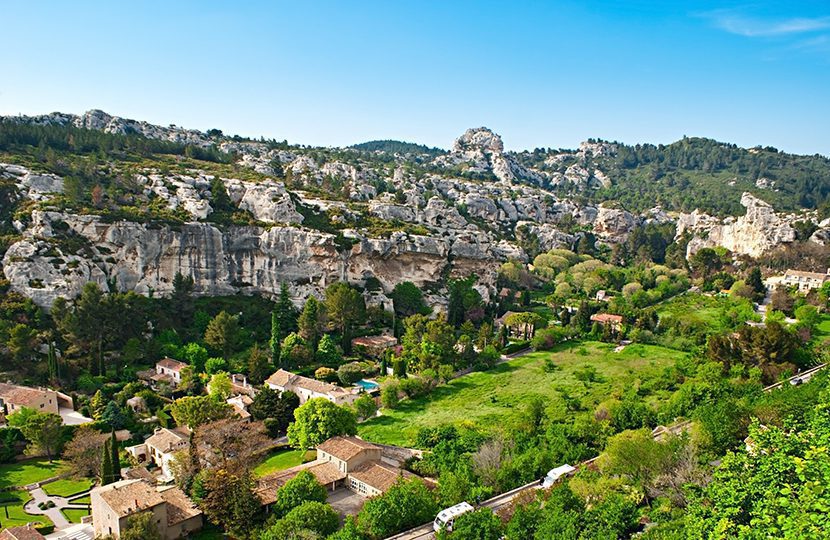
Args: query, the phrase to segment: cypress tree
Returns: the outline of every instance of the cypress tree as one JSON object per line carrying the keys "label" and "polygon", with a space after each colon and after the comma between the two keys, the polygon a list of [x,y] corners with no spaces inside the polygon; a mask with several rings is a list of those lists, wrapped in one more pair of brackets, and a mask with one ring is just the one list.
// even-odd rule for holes
{"label": "cypress tree", "polygon": [[113,472],[111,445],[111,439],[106,439],[103,446],[102,451],[101,480],[101,486],[106,485],[112,482]]}
{"label": "cypress tree", "polygon": [[121,479],[121,471],[119,451],[119,445],[114,430],[111,430],[110,446],[111,454],[112,481],[117,481]]}
{"label": "cypress tree", "polygon": [[271,335],[269,343],[271,363],[275,366],[279,366],[281,334],[280,321],[276,308],[271,315]]}

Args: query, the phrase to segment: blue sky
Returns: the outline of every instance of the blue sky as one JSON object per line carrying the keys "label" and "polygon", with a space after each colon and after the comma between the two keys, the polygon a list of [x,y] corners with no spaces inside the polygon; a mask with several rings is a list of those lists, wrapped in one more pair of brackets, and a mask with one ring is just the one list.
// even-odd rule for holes
{"label": "blue sky", "polygon": [[0,114],[38,114],[57,110],[78,113],[97,107],[116,115],[169,124],[322,145],[345,145],[372,139],[394,138],[447,148],[465,128],[486,125],[502,135],[508,148],[573,147],[589,136],[627,142],[670,142],[685,135],[710,137],[744,146],[771,145],[791,152],[830,154],[830,1],[749,2],[745,3],[646,1],[615,2],[525,1],[369,1],[217,2],[205,1],[125,2],[0,0]]}

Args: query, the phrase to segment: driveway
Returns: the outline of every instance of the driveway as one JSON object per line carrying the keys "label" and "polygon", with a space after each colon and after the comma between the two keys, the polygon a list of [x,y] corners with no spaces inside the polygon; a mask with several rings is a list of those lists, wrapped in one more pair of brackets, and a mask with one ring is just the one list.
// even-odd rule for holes
{"label": "driveway", "polygon": [[341,487],[329,493],[327,501],[332,507],[336,511],[340,514],[341,518],[345,518],[346,515],[357,515],[365,503],[366,498],[344,487]]}

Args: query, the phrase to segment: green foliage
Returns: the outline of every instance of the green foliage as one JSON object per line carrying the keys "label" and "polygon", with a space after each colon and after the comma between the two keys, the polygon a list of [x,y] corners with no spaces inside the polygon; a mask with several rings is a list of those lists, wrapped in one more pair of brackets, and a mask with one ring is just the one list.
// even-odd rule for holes
{"label": "green foliage", "polygon": [[355,435],[357,428],[355,413],[348,408],[339,406],[323,398],[314,398],[309,400],[294,411],[295,420],[289,427],[287,432],[289,443],[304,450],[315,447],[330,438],[339,435]]}
{"label": "green foliage", "polygon": [[361,529],[372,539],[381,539],[418,525],[431,521],[438,512],[438,506],[434,495],[419,478],[410,480],[400,480],[382,495],[367,500],[358,517],[358,522]]}
{"label": "green foliage", "polygon": [[9,415],[7,421],[10,427],[18,429],[28,441],[26,452],[32,455],[46,455],[50,463],[59,452],[63,442],[63,429],[61,417],[52,413],[41,413],[27,407],[23,408]]}
{"label": "green foliage", "polygon": [[147,511],[134,514],[129,516],[126,521],[126,526],[120,533],[121,540],[162,540],[163,538],[158,527],[155,522],[155,518],[152,511]]}
{"label": "green foliage", "polygon": [[205,342],[214,349],[221,352],[225,361],[229,360],[231,354],[235,349],[238,339],[239,327],[238,318],[229,314],[223,310],[215,317],[209,323],[204,336]]}
{"label": "green foliage", "polygon": [[311,473],[307,471],[301,471],[293,478],[289,480],[281,487],[277,491],[277,498],[272,508],[274,513],[277,517],[283,517],[295,508],[308,501],[316,501],[321,503],[325,503],[327,499],[327,491],[325,487],[321,485]]}
{"label": "green foliage", "polygon": [[232,407],[223,401],[210,396],[188,396],[177,399],[173,402],[170,408],[173,417],[177,424],[181,426],[187,426],[192,429],[209,422],[229,417],[232,412]]}
{"label": "green foliage", "polygon": [[393,300],[394,308],[396,315],[401,318],[405,318],[416,314],[427,315],[431,310],[425,303],[422,291],[415,285],[411,282],[406,281],[396,284],[389,297]]}
{"label": "green foliage", "polygon": [[323,537],[334,533],[339,525],[339,516],[330,506],[322,502],[314,501],[306,501],[293,509],[262,533],[260,540],[297,540]]}
{"label": "green foliage", "polygon": [[437,538],[441,539],[464,540],[499,540],[502,536],[503,527],[500,519],[489,508],[483,508],[478,510],[461,515],[454,522],[452,533],[448,533],[444,531],[438,533]]}
{"label": "green foliage", "polygon": [[354,403],[355,411],[358,417],[364,419],[370,418],[376,414],[378,408],[374,398],[368,394],[362,394]]}

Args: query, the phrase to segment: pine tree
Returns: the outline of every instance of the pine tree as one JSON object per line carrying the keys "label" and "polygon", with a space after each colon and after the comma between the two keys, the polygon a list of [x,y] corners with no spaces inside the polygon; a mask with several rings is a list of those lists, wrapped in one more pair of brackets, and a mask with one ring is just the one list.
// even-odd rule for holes
{"label": "pine tree", "polygon": [[107,439],[104,443],[102,450],[101,480],[101,486],[112,483],[113,474],[113,470],[111,446],[111,440]]}
{"label": "pine tree", "polygon": [[313,296],[309,296],[302,311],[298,320],[299,334],[309,345],[312,351],[316,351],[320,336],[320,306],[318,300]]}
{"label": "pine tree", "polygon": [[117,481],[121,479],[121,469],[119,451],[119,444],[116,437],[115,430],[112,429],[110,441],[109,441],[111,453],[111,463],[112,477],[113,481]]}
{"label": "pine tree", "polygon": [[296,331],[297,327],[297,311],[291,300],[288,287],[286,283],[282,283],[280,291],[280,295],[275,309],[279,324],[279,341],[283,340],[292,332]]}
{"label": "pine tree", "polygon": [[280,321],[276,308],[271,314],[271,334],[269,344],[271,363],[275,366],[279,366],[281,336]]}

